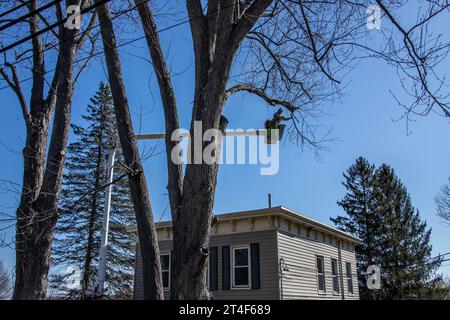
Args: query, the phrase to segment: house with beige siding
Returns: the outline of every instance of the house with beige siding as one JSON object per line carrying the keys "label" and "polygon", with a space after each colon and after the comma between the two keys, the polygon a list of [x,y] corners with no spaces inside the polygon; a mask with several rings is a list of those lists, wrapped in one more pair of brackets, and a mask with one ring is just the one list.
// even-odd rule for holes
{"label": "house with beige siding", "polygon": [[[208,285],[215,300],[235,299],[339,299],[352,300],[359,299],[356,265],[355,246],[359,244],[360,239],[328,225],[283,207],[274,207],[263,209],[217,215],[217,221],[212,230],[210,241],[208,271]],[[172,222],[157,223],[157,231],[161,256],[162,273],[166,298],[170,297],[172,235]],[[136,247],[134,292],[135,299],[143,299],[143,286],[142,267],[139,243]],[[136,232],[136,227],[129,227],[130,232]]]}

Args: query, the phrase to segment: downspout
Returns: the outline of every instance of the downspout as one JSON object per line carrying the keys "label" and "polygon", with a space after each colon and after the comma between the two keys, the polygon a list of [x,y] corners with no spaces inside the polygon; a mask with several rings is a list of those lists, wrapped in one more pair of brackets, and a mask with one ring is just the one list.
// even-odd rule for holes
{"label": "downspout", "polygon": [[[283,292],[282,278],[280,274],[280,265],[279,261],[280,259],[279,254],[280,256],[279,247],[279,237],[277,228],[275,228],[275,224],[273,224],[275,232],[276,248],[277,255],[276,257],[276,261],[275,261],[278,271],[278,276],[279,280],[278,287],[279,292],[278,293],[278,298],[279,300],[283,300]],[[273,223],[272,217],[270,218],[272,222]]]}
{"label": "downspout", "polygon": [[338,258],[339,268],[341,287],[341,294],[342,300],[345,300],[344,284],[343,275],[342,259],[341,248],[341,241],[339,240],[337,241],[338,247]]}

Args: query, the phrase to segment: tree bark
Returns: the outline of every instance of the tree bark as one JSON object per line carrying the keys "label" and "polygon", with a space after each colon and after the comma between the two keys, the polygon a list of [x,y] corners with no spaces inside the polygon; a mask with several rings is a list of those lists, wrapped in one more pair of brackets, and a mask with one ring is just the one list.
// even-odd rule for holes
{"label": "tree bark", "polygon": [[173,162],[171,158],[171,152],[178,142],[171,140],[171,136],[174,130],[179,129],[179,122],[175,94],[172,86],[170,73],[167,67],[166,63],[160,43],[158,32],[154,18],[147,1],[143,0],[134,0],[141,19],[145,34],[149,51],[159,85],[161,98],[162,99],[165,118],[165,132],[166,158],[168,170],[168,191],[172,215],[175,216],[181,207],[182,178],[183,178],[182,166]]}
{"label": "tree bark", "polygon": [[[174,234],[174,242],[171,285],[171,299],[209,299],[210,295],[207,287],[206,270],[214,197],[217,182],[218,162],[222,138],[217,134],[214,138],[216,163],[208,164],[202,160],[199,164],[187,164],[184,178],[182,179],[181,167],[174,165],[170,157],[174,144],[169,139],[173,131],[178,128],[178,120],[174,94],[169,74],[162,51],[155,22],[148,4],[141,0],[135,0],[144,29],[150,54],[158,81],[165,114],[166,138],[166,146],[169,183],[169,195],[171,204]],[[193,40],[195,59],[195,93],[190,132],[193,138],[195,121],[201,121],[203,134],[207,129],[218,129],[223,133],[227,124],[226,119],[220,115],[227,97],[225,92],[234,56],[242,40],[264,10],[273,1],[269,0],[257,1],[249,8],[248,13],[237,25],[232,22],[233,9],[231,0],[222,1],[208,0],[208,14],[204,15],[201,2],[197,0],[186,0],[188,10]],[[194,159],[195,150],[203,152],[210,142],[204,142],[198,146],[191,144],[190,159]]]}
{"label": "tree bark", "polygon": [[104,5],[97,7],[97,12],[100,24],[104,50],[113,100],[120,141],[125,162],[131,171],[129,175],[129,180],[130,192],[133,202],[137,224],[139,242],[140,242],[143,265],[144,289],[144,299],[153,299],[162,300],[163,296],[162,279],[156,230],[153,219],[147,184],[144,174],[134,134],[122,73],[121,65],[116,43],[114,31],[108,6]]}
{"label": "tree bark", "polygon": [[82,297],[85,297],[85,294],[89,286],[91,274],[92,274],[92,264],[94,249],[95,224],[98,214],[98,209],[97,211],[99,196],[99,191],[98,191],[101,187],[102,163],[103,151],[103,142],[102,138],[103,134],[103,130],[101,128],[98,137],[97,158],[95,174],[95,191],[93,195],[90,211],[88,235],[87,247],[83,270],[83,285],[82,290],[83,292]]}
{"label": "tree bark", "polygon": [[[24,159],[24,174],[21,199],[17,211],[16,238],[16,273],[15,286],[13,298],[22,300],[37,299],[45,298],[47,291],[47,279],[51,261],[51,246],[58,213],[58,200],[60,189],[70,122],[71,101],[73,92],[73,62],[75,54],[76,38],[76,30],[65,29],[61,35],[62,42],[53,84],[46,100],[43,99],[43,80],[45,76],[44,61],[41,50],[42,46],[38,37],[33,39],[34,56],[34,79],[30,104],[30,120],[27,126],[27,132],[26,145],[23,151]],[[46,161],[46,151],[50,119],[53,107],[55,103],[55,112],[51,139]],[[37,17],[33,16],[30,23],[32,32],[38,28]],[[76,4],[77,0],[71,0],[70,4]]]}
{"label": "tree bark", "polygon": [[[232,21],[233,10],[231,1],[209,1],[207,16],[204,16],[200,1],[194,0],[187,0],[187,6],[191,21],[191,28],[194,44],[196,76],[194,104],[190,130],[192,138],[194,133],[194,121],[201,121],[203,132],[209,129],[225,130],[227,122],[221,115],[226,98],[226,89],[234,57],[243,39],[259,17],[270,4],[271,0],[256,1],[248,8],[247,12],[236,25]],[[202,253],[209,247],[209,240],[211,224],[213,220],[212,212],[217,181],[218,163],[207,164],[203,160],[201,164],[188,164],[183,182],[182,204],[180,214],[174,217],[174,280],[171,287],[171,294],[173,299],[205,299],[209,298],[206,278],[207,254]],[[216,136],[216,156],[218,162],[221,142]],[[208,144],[207,142],[202,144],[202,152]],[[189,151],[193,152],[194,148]]]}

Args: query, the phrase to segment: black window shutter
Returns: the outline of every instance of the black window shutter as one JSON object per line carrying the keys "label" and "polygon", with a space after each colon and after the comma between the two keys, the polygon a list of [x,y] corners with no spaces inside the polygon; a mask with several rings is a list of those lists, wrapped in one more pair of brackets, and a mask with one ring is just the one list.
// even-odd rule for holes
{"label": "black window shutter", "polygon": [[222,249],[222,290],[230,290],[230,247],[228,246],[223,246]]}
{"label": "black window shutter", "polygon": [[251,244],[251,277],[252,289],[260,289],[260,262],[259,245],[258,243],[255,243]]}
{"label": "black window shutter", "polygon": [[218,248],[216,247],[212,247],[210,248],[209,265],[209,277],[210,291],[214,291],[218,289]]}

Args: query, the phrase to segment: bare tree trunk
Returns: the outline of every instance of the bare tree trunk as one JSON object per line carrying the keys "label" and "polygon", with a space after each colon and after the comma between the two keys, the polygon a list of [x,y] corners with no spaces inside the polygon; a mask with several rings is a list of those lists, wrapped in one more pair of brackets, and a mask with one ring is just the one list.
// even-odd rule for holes
{"label": "bare tree trunk", "polygon": [[[24,164],[22,192],[19,205],[17,209],[16,238],[16,273],[13,299],[29,300],[34,299],[45,299],[47,291],[47,281],[51,260],[51,247],[58,214],[58,203],[70,125],[71,104],[74,87],[74,72],[73,65],[76,52],[89,31],[84,32],[81,37],[77,37],[78,30],[59,26],[59,33],[53,32],[60,43],[58,56],[52,82],[49,86],[48,93],[44,96],[46,70],[44,62],[44,46],[39,35],[32,38],[33,59],[33,81],[29,109],[28,108],[17,75],[16,68],[9,63],[8,66],[12,73],[12,79],[2,70],[2,76],[17,95],[19,101],[26,126],[26,144],[23,150]],[[39,29],[39,19],[44,19],[35,14],[29,18],[30,34],[36,33]],[[56,15],[59,20],[63,18],[61,4],[56,4]],[[47,153],[47,145],[51,119],[54,113],[52,133]],[[30,12],[37,8],[37,1],[33,0],[27,5]],[[80,5],[80,0],[67,0],[66,5]],[[96,18],[92,16],[91,23]]]}
{"label": "bare tree trunk", "polygon": [[[195,55],[195,93],[190,132],[194,137],[194,121],[201,121],[203,133],[209,129],[225,130],[227,123],[226,119],[221,115],[226,99],[226,89],[234,57],[242,41],[259,17],[272,2],[272,0],[261,0],[252,2],[245,14],[237,23],[233,22],[233,1],[208,1],[208,11],[204,14],[201,2],[197,0],[186,0],[189,15]],[[216,135],[215,163],[207,164],[203,159],[201,164],[188,164],[183,182],[181,213],[174,217],[174,280],[171,287],[171,294],[173,299],[205,299],[209,297],[206,278],[207,254],[212,220],[212,212],[217,181],[218,163],[221,141]],[[209,143],[204,141],[200,151],[204,151]],[[191,159],[193,159],[192,151],[196,148],[191,148]]]}
{"label": "bare tree trunk", "polygon": [[[182,203],[180,213],[174,217],[174,263],[173,271],[174,277],[171,288],[171,299],[209,299],[209,293],[206,279],[207,273],[207,262],[210,232],[212,220],[212,212],[214,204],[214,198],[217,182],[218,162],[222,138],[215,136],[216,145],[215,149],[217,162],[213,164],[208,164],[203,161],[199,164],[188,164],[183,184]],[[226,128],[227,122],[221,115],[223,104],[223,94],[225,90],[227,71],[218,75],[214,70],[210,77],[206,77],[205,82],[199,85],[205,88],[205,93],[195,99],[194,110],[202,110],[204,106],[208,106],[207,110],[212,111],[200,112],[193,116],[193,121],[191,125],[191,137],[194,137],[194,121],[201,121],[203,133],[209,129],[218,129],[223,132]],[[196,148],[191,148],[191,159],[195,159],[193,153]],[[206,142],[201,147],[202,152],[210,142]],[[221,66],[226,68],[226,63]]]}
{"label": "bare tree trunk", "polygon": [[125,162],[130,171],[129,178],[130,193],[133,201],[137,224],[139,242],[140,242],[143,265],[144,287],[144,299],[163,299],[162,279],[156,230],[153,219],[147,184],[144,174],[134,134],[122,73],[121,65],[117,49],[114,31],[108,6],[104,5],[97,8],[97,12],[101,28],[101,32],[112,95],[113,96],[116,119],[120,141]]}
{"label": "bare tree trunk", "polygon": [[13,299],[45,299],[47,288],[47,279],[51,261],[51,246],[58,213],[58,200],[60,189],[70,122],[71,101],[73,92],[73,63],[76,45],[75,32],[66,29],[64,40],[61,48],[59,69],[57,71],[58,85],[50,90],[56,90],[55,99],[56,97],[55,113],[51,140],[45,166],[45,155],[52,105],[52,101],[45,101],[38,95],[30,102],[30,113],[31,117],[27,134],[26,145],[23,152],[24,156],[24,173],[22,195],[17,212],[16,243],[16,277],[14,294]]}
{"label": "bare tree trunk", "polygon": [[102,148],[103,141],[102,140],[102,129],[100,129],[98,141],[99,144],[97,148],[97,159],[95,177],[95,191],[92,199],[91,210],[89,221],[88,238],[87,247],[83,270],[83,286],[82,288],[84,297],[89,285],[90,279],[92,272],[92,265],[94,246],[95,224],[98,214],[97,206],[98,207],[99,194],[98,190],[100,189],[101,185],[102,159],[103,155]]}
{"label": "bare tree trunk", "polygon": [[155,21],[147,1],[143,0],[134,0],[141,19],[145,34],[149,51],[155,71],[160,90],[160,93],[163,104],[165,119],[165,132],[166,158],[168,170],[168,190],[172,216],[176,216],[181,207],[182,180],[183,176],[182,168],[181,164],[174,163],[171,158],[172,149],[179,143],[176,141],[171,141],[172,132],[179,129],[179,122],[175,94],[172,86],[170,73],[167,67],[161,46]]}
{"label": "bare tree trunk", "polygon": [[[167,163],[169,180],[168,188],[172,212],[174,235],[174,242],[171,285],[171,299],[209,299],[210,295],[207,286],[207,262],[210,230],[213,219],[212,212],[217,181],[218,162],[222,139],[217,134],[214,138],[216,163],[208,164],[202,160],[200,164],[187,164],[184,178],[182,177],[181,166],[175,165],[170,157],[174,142],[169,140],[173,131],[179,127],[175,98],[168,71],[162,51],[157,29],[152,13],[147,3],[142,0],[135,0],[144,29],[150,54],[158,81],[165,114]],[[187,0],[187,5],[189,13],[194,45],[196,71],[195,76],[195,93],[190,132],[194,137],[194,125],[196,121],[201,121],[203,134],[207,129],[218,129],[223,133],[228,121],[221,115],[226,98],[225,93],[233,59],[239,45],[246,33],[271,1],[264,0],[249,11],[250,18],[246,16],[245,23],[234,25],[231,18],[233,11],[230,1],[208,1],[208,16],[204,15],[200,0]],[[193,159],[195,150],[203,152],[210,142],[206,142],[199,146],[192,145],[189,158]]]}
{"label": "bare tree trunk", "polygon": [[[171,154],[175,142],[171,141],[172,132],[179,128],[175,97],[171,83],[170,74],[163,55],[156,25],[151,11],[147,3],[142,0],[135,0],[145,33],[150,54],[158,81],[165,114],[166,136],[166,151],[169,181],[168,188],[174,227],[174,243],[171,286],[171,299],[209,299],[209,293],[206,283],[206,261],[207,261],[212,208],[213,204],[217,173],[217,164],[207,165],[208,164],[188,165],[186,177],[182,180],[181,165],[174,164]],[[197,92],[194,104],[194,115],[191,130],[192,137],[194,121],[202,121],[204,131],[211,128],[219,128],[221,112],[224,100],[220,98],[220,93],[225,91],[226,81],[221,80],[229,73],[226,62],[216,65],[224,67],[221,77],[215,78],[216,74],[207,76],[211,63],[208,49],[204,47],[203,60],[198,66],[200,75],[196,84]],[[207,104],[206,99],[210,99],[209,112],[203,113]],[[216,136],[217,150],[220,150],[220,141]],[[214,88],[218,81],[221,82],[220,89]],[[197,147],[203,150],[205,146],[194,146],[190,153]],[[220,129],[224,130],[226,125],[224,120]],[[217,151],[217,160],[219,155]]]}

